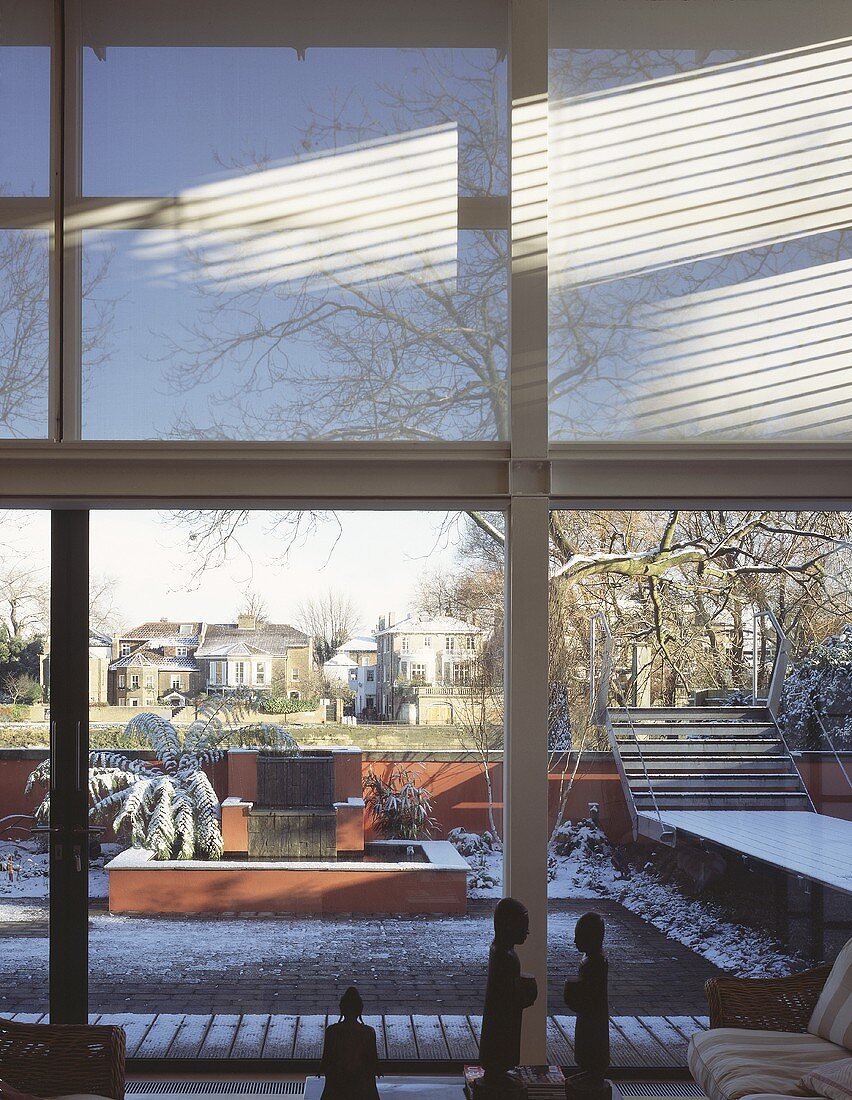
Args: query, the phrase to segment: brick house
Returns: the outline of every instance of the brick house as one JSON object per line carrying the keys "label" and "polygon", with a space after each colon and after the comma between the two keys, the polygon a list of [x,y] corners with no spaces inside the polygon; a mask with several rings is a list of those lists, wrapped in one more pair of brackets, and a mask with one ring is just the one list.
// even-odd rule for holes
{"label": "brick house", "polygon": [[292,699],[300,699],[309,694],[313,661],[312,638],[288,624],[258,623],[253,616],[240,615],[237,623],[204,624],[195,657],[201,671],[203,690],[213,694],[245,688],[269,691],[274,684],[277,691]]}
{"label": "brick house", "polygon": [[182,702],[198,694],[203,688],[201,671],[195,657],[203,624],[199,622],[181,623],[163,619],[158,622],[149,622],[114,637],[112,643],[112,659],[108,671],[108,698],[111,705],[148,708],[164,701]]}

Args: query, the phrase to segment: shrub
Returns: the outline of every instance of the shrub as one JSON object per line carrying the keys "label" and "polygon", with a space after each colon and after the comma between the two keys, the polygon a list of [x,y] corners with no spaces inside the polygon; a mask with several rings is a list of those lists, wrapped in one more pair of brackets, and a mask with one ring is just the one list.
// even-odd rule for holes
{"label": "shrub", "polygon": [[388,839],[429,839],[437,822],[431,817],[432,799],[427,789],[415,782],[415,769],[409,769],[401,766],[393,768],[389,777],[385,780],[375,773],[372,764],[362,782],[366,806],[380,835]]}
{"label": "shrub", "polygon": [[269,695],[262,698],[258,704],[258,709],[264,714],[293,714],[313,711],[317,709],[319,702],[316,698],[299,699],[297,700],[277,695]]}
{"label": "shrub", "polygon": [[791,747],[802,749],[827,749],[828,745],[822,735],[817,714],[828,728],[837,749],[852,749],[852,624],[845,624],[837,634],[829,637],[793,665],[784,683],[780,722]]}

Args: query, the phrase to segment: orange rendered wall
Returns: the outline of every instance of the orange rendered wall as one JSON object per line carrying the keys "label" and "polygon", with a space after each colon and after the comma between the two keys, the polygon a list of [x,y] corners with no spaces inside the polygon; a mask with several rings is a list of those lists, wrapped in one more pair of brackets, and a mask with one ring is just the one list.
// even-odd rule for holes
{"label": "orange rendered wall", "polygon": [[[115,870],[110,872],[110,912],[167,913],[278,912],[315,914],[346,912],[438,913],[464,915],[466,911],[466,874],[461,871],[410,871],[391,873],[380,871],[347,871],[336,868],[330,871],[266,869],[259,874],[257,870],[221,869],[214,865],[209,869],[168,868],[155,870],[139,869]],[[151,880],[156,874],[156,890]]]}

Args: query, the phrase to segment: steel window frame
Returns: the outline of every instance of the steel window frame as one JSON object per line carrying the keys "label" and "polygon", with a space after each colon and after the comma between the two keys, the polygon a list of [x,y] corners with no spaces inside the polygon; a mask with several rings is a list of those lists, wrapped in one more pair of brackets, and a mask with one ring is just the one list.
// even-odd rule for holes
{"label": "steel window frame", "polygon": [[[50,438],[0,441],[0,501],[8,506],[53,508],[53,638],[66,642],[71,661],[81,659],[80,594],[87,591],[86,516],[87,509],[179,507],[390,509],[476,507],[503,511],[507,518],[506,592],[505,883],[530,910],[531,936],[521,950],[525,967],[539,975],[539,1001],[525,1016],[522,1058],[535,1064],[546,1061],[547,630],[548,518],[550,507],[663,507],[704,502],[739,507],[770,503],[816,507],[852,507],[852,444],[551,444],[548,439],[547,358],[547,126],[549,10],[547,0],[506,0],[509,44],[511,193],[507,198],[459,199],[460,228],[508,228],[510,236],[510,440],[491,443],[404,443],[89,441],[81,440],[81,367],[77,353],[80,318],[79,241],[70,214],[125,200],[80,198],[80,0],[54,0],[55,25],[51,81],[51,196],[47,199],[0,199],[0,225],[45,224],[52,230],[50,329]],[[56,871],[50,904],[63,919],[51,922],[51,989],[54,1020],[86,1019],[86,903],[65,872]],[[89,707],[70,690],[56,693],[55,762],[80,770]],[[54,797],[57,817],[69,829],[86,825],[77,790],[59,784]],[[54,966],[74,967],[75,981],[53,984]],[[144,199],[126,217],[157,220]]]}

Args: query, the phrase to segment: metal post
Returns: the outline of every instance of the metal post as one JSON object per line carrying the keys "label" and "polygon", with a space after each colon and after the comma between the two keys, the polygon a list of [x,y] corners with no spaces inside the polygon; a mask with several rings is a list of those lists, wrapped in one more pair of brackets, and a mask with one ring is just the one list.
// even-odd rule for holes
{"label": "metal post", "polygon": [[52,512],[50,637],[51,642],[50,715],[51,720],[50,853],[50,957],[49,964],[50,1012],[51,1023],[85,1023],[88,1010],[88,830],[88,511],[69,510]]}

